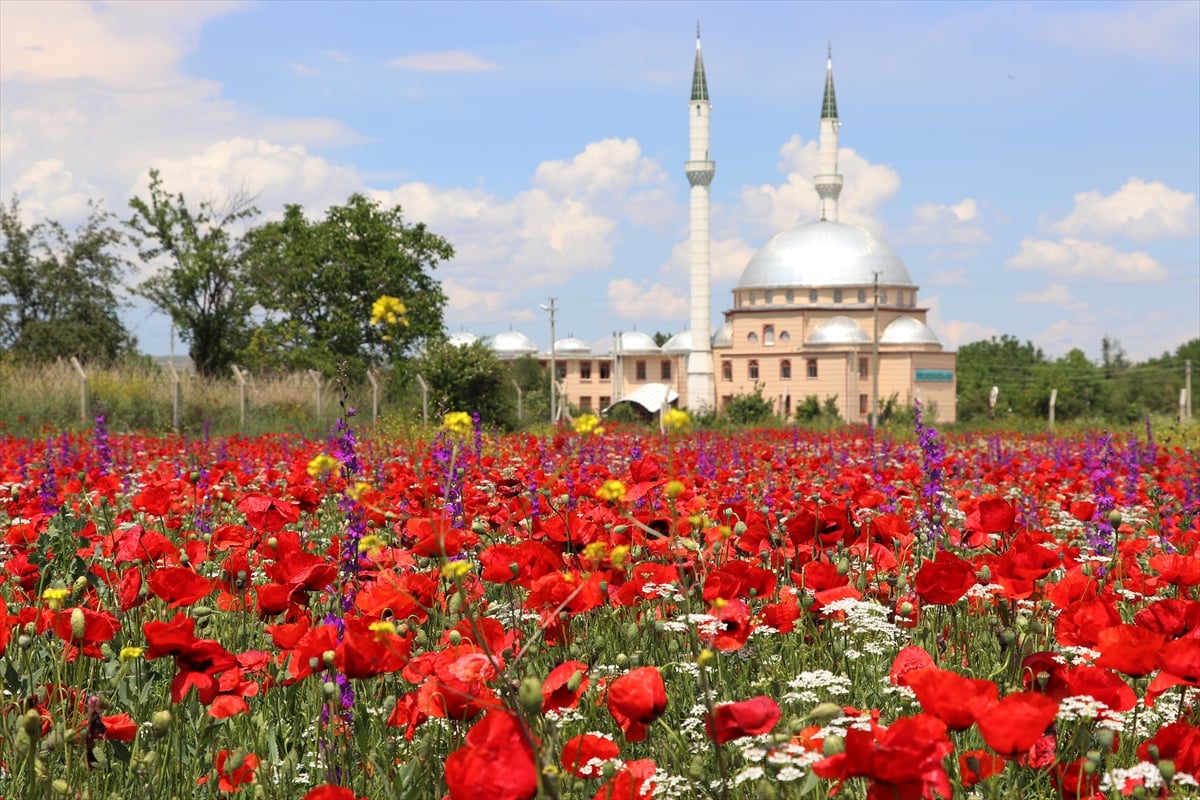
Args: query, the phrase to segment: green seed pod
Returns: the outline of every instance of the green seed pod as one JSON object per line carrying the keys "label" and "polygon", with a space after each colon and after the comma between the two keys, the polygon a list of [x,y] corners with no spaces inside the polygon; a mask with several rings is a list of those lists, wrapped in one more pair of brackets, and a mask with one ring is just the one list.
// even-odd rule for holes
{"label": "green seed pod", "polygon": [[536,714],[540,712],[543,700],[542,695],[542,682],[536,676],[528,676],[522,681],[518,690],[518,697],[523,710],[530,714]]}
{"label": "green seed pod", "polygon": [[173,717],[171,711],[163,709],[154,713],[151,718],[152,729],[154,733],[160,736],[165,735],[171,727],[173,722]]}
{"label": "green seed pod", "polygon": [[1163,759],[1158,762],[1158,769],[1165,783],[1171,783],[1176,774],[1176,766],[1173,760],[1167,759]]}
{"label": "green seed pod", "polygon": [[565,687],[572,693],[578,691],[582,683],[583,678],[583,674],[581,670],[574,670]]}
{"label": "green seed pod", "polygon": [[86,619],[83,611],[80,607],[76,607],[71,610],[70,617],[70,625],[72,638],[76,640],[83,640],[86,630]]}
{"label": "green seed pod", "polygon": [[827,757],[840,754],[845,751],[845,743],[843,737],[836,735],[830,735],[824,739],[822,749],[823,754]]}
{"label": "green seed pod", "polygon": [[22,717],[22,728],[28,738],[35,743],[40,736],[42,728],[42,720],[39,712],[35,709],[28,709]]}
{"label": "green seed pod", "polygon": [[462,640],[462,634],[457,630],[451,630],[447,636],[448,643],[452,646],[458,646]]}

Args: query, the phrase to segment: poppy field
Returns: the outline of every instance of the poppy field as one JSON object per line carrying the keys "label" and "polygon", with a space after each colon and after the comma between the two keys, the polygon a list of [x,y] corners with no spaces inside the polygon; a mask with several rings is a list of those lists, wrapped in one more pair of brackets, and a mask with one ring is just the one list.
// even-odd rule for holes
{"label": "poppy field", "polygon": [[367,433],[348,410],[326,441],[284,436],[185,439],[92,431],[0,440],[0,798],[268,798],[281,800],[755,798],[1147,798],[1200,796],[1200,466],[1196,452],[1156,444],[1151,436],[949,436],[922,425],[918,408],[916,434],[897,438],[864,430],[689,432],[687,415],[672,415],[667,432],[604,430],[591,419],[546,435],[490,436],[462,412],[426,436]]}

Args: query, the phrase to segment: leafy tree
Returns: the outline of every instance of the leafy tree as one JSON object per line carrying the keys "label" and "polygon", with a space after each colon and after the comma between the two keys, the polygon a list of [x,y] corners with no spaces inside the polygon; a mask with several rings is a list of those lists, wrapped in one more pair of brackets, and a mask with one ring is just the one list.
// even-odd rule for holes
{"label": "leafy tree", "polygon": [[1019,414],[1027,414],[1031,404],[1030,393],[1033,367],[1046,361],[1044,353],[1030,342],[1022,343],[1014,337],[1006,334],[1000,337],[970,343],[959,348],[957,359],[957,414],[960,421],[989,416],[989,394],[992,386],[998,387],[1000,394],[996,413],[1010,409]]}
{"label": "leafy tree", "polygon": [[550,375],[548,366],[544,366],[531,356],[527,355],[510,361],[511,378],[521,390],[522,423],[538,422],[549,420],[549,383]]}
{"label": "leafy tree", "polygon": [[129,201],[135,215],[126,223],[141,236],[139,255],[147,262],[162,258],[167,262],[150,278],[139,285],[135,290],[169,315],[189,348],[189,354],[198,373],[208,376],[224,374],[248,340],[249,316],[254,301],[246,279],[242,256],[243,242],[229,230],[238,222],[258,214],[247,196],[234,195],[218,207],[206,200],[193,211],[182,194],[171,195],[164,190],[158,170],[150,170],[149,201],[136,197]]}
{"label": "leafy tree", "polygon": [[[406,225],[399,207],[385,208],[357,193],[342,206],[330,207],[322,220],[309,221],[298,204],[288,206],[281,221],[268,223],[251,231],[247,237],[248,276],[256,303],[264,310],[267,318],[256,327],[243,355],[247,362],[260,367],[317,369],[331,375],[340,361],[361,372],[375,362],[409,359],[426,344],[442,338],[445,295],[430,272],[454,254],[448,241],[428,231],[423,224]],[[406,308],[402,324],[372,325],[371,306],[381,296],[396,297]]]}
{"label": "leafy tree", "polygon": [[731,422],[737,425],[757,425],[766,422],[774,417],[775,411],[771,402],[763,397],[761,386],[756,386],[752,393],[735,395],[723,406],[723,414]]}
{"label": "leafy tree", "polygon": [[478,412],[484,425],[494,425],[506,430],[513,430],[517,425],[515,406],[515,392],[509,367],[484,343],[477,341],[467,345],[456,345],[440,339],[431,343],[416,366],[430,388],[430,413],[442,413],[450,411]]}
{"label": "leafy tree", "polygon": [[74,356],[85,362],[110,362],[136,352],[136,342],[117,315],[124,303],[115,292],[130,265],[114,251],[124,242],[121,232],[112,225],[112,215],[93,204],[88,219],[71,235],[57,221],[45,220],[26,227],[21,221],[19,204],[15,196],[8,207],[0,206],[0,348],[21,359],[42,360]]}
{"label": "leafy tree", "polygon": [[658,347],[662,347],[674,335],[666,331],[666,333],[657,330],[652,337],[655,343]]}

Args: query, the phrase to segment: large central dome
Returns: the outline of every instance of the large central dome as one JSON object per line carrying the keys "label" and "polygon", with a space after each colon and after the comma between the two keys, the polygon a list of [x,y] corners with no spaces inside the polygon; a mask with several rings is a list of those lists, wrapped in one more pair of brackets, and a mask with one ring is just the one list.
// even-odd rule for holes
{"label": "large central dome", "polygon": [[823,220],[803,225],[775,236],[757,252],[747,265],[738,284],[737,289],[771,288],[869,286],[874,282],[876,271],[881,286],[915,286],[903,262],[892,248],[865,230],[848,224]]}

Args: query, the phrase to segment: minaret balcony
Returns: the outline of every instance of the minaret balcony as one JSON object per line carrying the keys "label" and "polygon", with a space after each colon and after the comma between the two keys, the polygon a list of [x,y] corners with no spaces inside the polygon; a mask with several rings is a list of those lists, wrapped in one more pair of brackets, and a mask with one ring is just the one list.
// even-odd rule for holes
{"label": "minaret balcony", "polygon": [[699,185],[704,186],[710,185],[715,173],[715,163],[711,161],[687,161],[685,164],[685,173],[690,185],[695,186]]}

